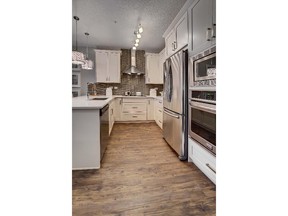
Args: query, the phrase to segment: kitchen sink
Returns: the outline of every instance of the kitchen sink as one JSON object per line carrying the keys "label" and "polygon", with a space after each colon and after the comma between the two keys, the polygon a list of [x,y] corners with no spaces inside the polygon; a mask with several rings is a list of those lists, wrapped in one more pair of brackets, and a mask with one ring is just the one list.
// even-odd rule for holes
{"label": "kitchen sink", "polygon": [[105,100],[109,98],[92,98],[94,99],[90,99],[93,100]]}

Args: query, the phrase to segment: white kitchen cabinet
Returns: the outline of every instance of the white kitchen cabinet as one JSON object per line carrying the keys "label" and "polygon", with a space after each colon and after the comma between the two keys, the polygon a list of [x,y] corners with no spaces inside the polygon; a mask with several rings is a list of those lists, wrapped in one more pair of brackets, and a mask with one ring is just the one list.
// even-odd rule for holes
{"label": "white kitchen cabinet", "polygon": [[96,66],[95,64],[96,74],[96,82],[99,83],[120,83],[121,81],[120,68],[120,59],[121,51],[107,50],[95,50],[95,58]]}
{"label": "white kitchen cabinet", "polygon": [[115,121],[121,121],[122,105],[122,98],[115,98],[114,101],[114,117]]}
{"label": "white kitchen cabinet", "polygon": [[189,137],[188,140],[188,162],[192,162],[191,161],[204,173],[215,185],[216,183],[216,156],[213,155],[209,152],[203,147],[194,140]]}
{"label": "white kitchen cabinet", "polygon": [[196,0],[191,6],[188,10],[189,16],[189,20],[191,24],[190,34],[191,34],[190,41],[191,39],[189,48],[192,54],[196,54],[216,44],[216,0]]}
{"label": "white kitchen cabinet", "polygon": [[146,120],[147,118],[147,99],[131,98],[123,98],[121,118],[121,121],[131,121]]}
{"label": "white kitchen cabinet", "polygon": [[163,84],[163,73],[164,75],[163,70],[163,65],[166,59],[165,51],[165,47],[159,54],[159,79],[161,80],[161,84]]}
{"label": "white kitchen cabinet", "polygon": [[114,115],[115,109],[115,105],[114,107],[115,102],[116,101],[112,100],[109,105],[109,135],[110,135],[113,128],[114,123],[115,119]]}
{"label": "white kitchen cabinet", "polygon": [[155,99],[154,104],[154,118],[157,125],[162,129],[163,125],[163,101],[158,99]]}
{"label": "white kitchen cabinet", "polygon": [[147,99],[147,120],[154,120],[154,99],[150,98],[152,99]]}
{"label": "white kitchen cabinet", "polygon": [[180,19],[175,26],[165,38],[165,43],[166,53],[167,57],[169,57],[182,48],[188,44],[188,24],[187,13],[185,13]]}
{"label": "white kitchen cabinet", "polygon": [[159,54],[155,53],[146,53],[145,56],[145,83],[148,84],[163,84],[163,77],[161,80],[161,74],[159,66]]}

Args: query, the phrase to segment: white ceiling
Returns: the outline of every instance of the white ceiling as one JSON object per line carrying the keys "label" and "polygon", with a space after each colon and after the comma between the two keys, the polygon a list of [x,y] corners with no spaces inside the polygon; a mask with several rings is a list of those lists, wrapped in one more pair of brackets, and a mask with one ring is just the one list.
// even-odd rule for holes
{"label": "white ceiling", "polygon": [[[140,22],[144,29],[138,48],[140,50],[144,50],[147,52],[160,52],[164,47],[164,39],[162,36],[164,32],[185,3],[187,0],[73,0],[72,5],[72,15],[80,18],[77,24],[77,38],[78,46],[87,46],[100,49],[131,49],[136,39],[134,33],[138,25]],[[72,27],[73,38],[73,47],[76,43],[75,36],[76,32],[75,27],[76,26],[75,21],[72,16],[73,28]],[[88,40],[88,44],[85,32],[89,32]]]}

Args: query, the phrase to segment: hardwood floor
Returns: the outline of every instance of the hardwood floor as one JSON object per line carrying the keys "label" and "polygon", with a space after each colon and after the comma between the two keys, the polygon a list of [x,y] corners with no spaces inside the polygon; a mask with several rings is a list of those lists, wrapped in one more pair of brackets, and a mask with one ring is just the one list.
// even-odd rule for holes
{"label": "hardwood floor", "polygon": [[91,170],[73,171],[73,189],[72,194],[73,216],[112,215],[173,215],[211,216],[216,215],[216,187],[194,164],[180,161],[172,150],[162,138],[162,130],[154,123],[126,124],[118,124],[117,122],[114,126],[108,146],[101,164],[103,166],[98,170]]}

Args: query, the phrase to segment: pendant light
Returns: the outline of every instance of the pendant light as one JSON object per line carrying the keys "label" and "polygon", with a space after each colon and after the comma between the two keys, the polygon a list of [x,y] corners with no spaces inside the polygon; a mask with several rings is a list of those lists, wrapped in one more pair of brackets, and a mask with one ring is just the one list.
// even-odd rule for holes
{"label": "pendant light", "polygon": [[72,64],[78,64],[83,65],[85,62],[84,55],[83,53],[78,51],[77,48],[77,21],[79,21],[79,17],[75,16],[73,18],[75,19],[76,23],[76,50],[72,51]]}
{"label": "pendant light", "polygon": [[88,39],[89,33],[85,32],[87,33],[85,33],[87,40],[86,55],[85,62],[82,66],[82,69],[88,70],[92,70],[93,68],[93,61],[91,60],[89,60],[88,49]]}

